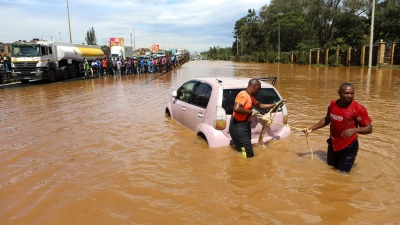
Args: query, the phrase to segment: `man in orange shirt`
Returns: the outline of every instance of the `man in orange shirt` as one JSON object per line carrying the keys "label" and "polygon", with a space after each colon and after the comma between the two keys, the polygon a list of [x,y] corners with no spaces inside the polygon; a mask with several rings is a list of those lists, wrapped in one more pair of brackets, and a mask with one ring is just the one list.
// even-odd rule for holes
{"label": "man in orange shirt", "polygon": [[103,75],[102,73],[103,76],[105,72],[107,76],[108,75],[107,66],[107,62],[106,58],[103,58],[102,63],[101,61],[102,67],[102,71]]}
{"label": "man in orange shirt", "polygon": [[251,142],[251,120],[252,116],[257,114],[258,111],[252,108],[253,105],[260,109],[267,109],[275,107],[276,104],[261,104],[254,98],[258,93],[261,88],[261,82],[257,79],[251,79],[248,84],[248,87],[244,90],[238,93],[236,97],[233,109],[233,114],[231,118],[229,129],[230,134],[235,145],[237,149],[245,158],[249,158],[254,156],[254,154]]}

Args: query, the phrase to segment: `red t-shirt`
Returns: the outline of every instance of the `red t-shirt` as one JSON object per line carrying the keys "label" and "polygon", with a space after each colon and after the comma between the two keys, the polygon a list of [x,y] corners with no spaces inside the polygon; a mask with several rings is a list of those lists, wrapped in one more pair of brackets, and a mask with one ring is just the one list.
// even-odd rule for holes
{"label": "red t-shirt", "polygon": [[[254,97],[249,95],[244,89],[243,91],[239,92],[235,99],[235,103],[237,102],[241,103],[246,110],[250,110],[252,107],[252,105],[257,105],[258,103],[258,102]],[[233,117],[238,121],[245,121],[247,117],[248,117],[247,121],[251,121],[251,115],[246,114],[242,114],[234,112],[233,113]]]}
{"label": "red t-shirt", "polygon": [[357,139],[358,135],[356,132],[352,137],[346,138],[342,137],[341,134],[344,130],[351,128],[364,127],[371,123],[371,120],[368,115],[366,108],[362,105],[353,100],[351,104],[346,108],[341,108],[337,105],[339,100],[332,100],[328,107],[328,112],[330,116],[331,121],[330,128],[331,138],[333,146],[334,151],[339,151],[344,149]]}

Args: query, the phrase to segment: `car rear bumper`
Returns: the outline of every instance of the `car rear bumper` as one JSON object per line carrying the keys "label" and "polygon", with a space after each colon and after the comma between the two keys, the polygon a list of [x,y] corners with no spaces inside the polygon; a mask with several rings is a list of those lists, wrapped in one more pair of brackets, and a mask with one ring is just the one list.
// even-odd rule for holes
{"label": "car rear bumper", "polygon": [[[202,124],[197,130],[196,132],[197,134],[202,133],[206,138],[209,146],[212,147],[221,147],[226,146],[233,145],[231,138],[227,137],[221,130],[217,130],[213,127],[209,125]],[[287,137],[290,135],[291,131],[290,127],[286,126],[283,126],[281,130],[278,132],[273,132],[271,136],[270,134],[266,133],[263,139],[264,144],[265,143],[273,139],[279,140]],[[251,141],[252,144],[257,144],[258,142],[259,136],[255,137],[257,138],[252,138]]]}

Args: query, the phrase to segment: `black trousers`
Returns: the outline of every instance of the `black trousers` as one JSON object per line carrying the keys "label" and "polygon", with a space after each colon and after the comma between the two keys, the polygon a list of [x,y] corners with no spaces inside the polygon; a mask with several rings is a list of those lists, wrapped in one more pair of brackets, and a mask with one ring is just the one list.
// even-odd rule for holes
{"label": "black trousers", "polygon": [[332,139],[328,139],[327,141],[328,145],[327,160],[328,165],[332,166],[338,169],[343,172],[350,172],[356,158],[358,152],[359,146],[358,140],[353,141],[349,146],[342,150],[334,152],[331,140]]}
{"label": "black trousers", "polygon": [[235,145],[237,149],[244,157],[249,158],[254,156],[254,154],[251,142],[251,126],[250,128],[251,122],[249,121],[242,121],[240,122],[235,120],[233,116],[231,118],[229,129],[230,134]]}

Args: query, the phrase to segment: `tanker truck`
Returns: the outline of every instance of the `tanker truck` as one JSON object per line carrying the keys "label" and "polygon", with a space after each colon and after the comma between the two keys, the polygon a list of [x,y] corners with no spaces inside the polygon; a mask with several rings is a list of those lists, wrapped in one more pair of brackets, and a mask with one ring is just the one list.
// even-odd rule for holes
{"label": "tanker truck", "polygon": [[31,80],[46,80],[50,82],[54,82],[57,80],[63,80],[77,77],[83,73],[83,67],[84,59],[86,59],[90,62],[99,58],[103,58],[105,53],[97,46],[73,44],[48,41],[38,41],[36,42],[16,42],[11,45],[12,49],[11,53],[12,67],[12,75],[15,80],[19,80],[23,83],[27,83]]}

